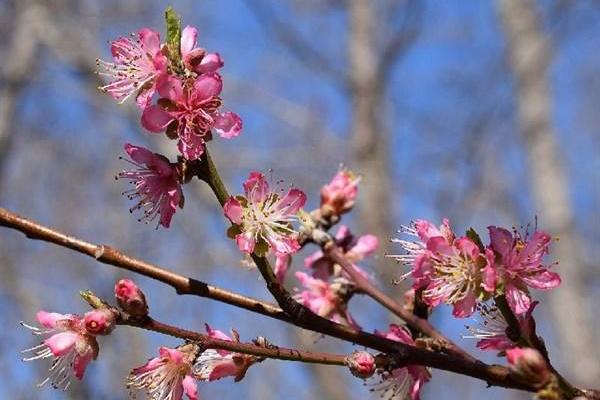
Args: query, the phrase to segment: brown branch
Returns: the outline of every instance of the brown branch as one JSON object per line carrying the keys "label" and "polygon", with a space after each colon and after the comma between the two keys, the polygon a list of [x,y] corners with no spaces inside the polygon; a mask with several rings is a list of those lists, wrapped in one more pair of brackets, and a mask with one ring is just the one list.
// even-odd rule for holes
{"label": "brown branch", "polygon": [[261,357],[291,361],[344,366],[346,357],[345,355],[334,354],[321,352],[311,352],[294,349],[284,348],[272,345],[262,346],[254,344],[216,339],[203,334],[166,324],[150,318],[139,321],[132,319],[122,318],[118,324],[131,326],[191,341],[198,342],[206,349],[220,349],[238,353],[247,354]]}
{"label": "brown branch", "polygon": [[287,315],[277,306],[216,287],[195,279],[186,277],[164,269],[152,264],[127,255],[108,245],[98,245],[90,243],[47,227],[13,213],[0,207],[0,225],[23,232],[28,238],[49,242],[78,252],[94,258],[99,262],[137,273],[164,283],[174,288],[179,295],[193,295],[212,299],[273,318],[289,322]]}

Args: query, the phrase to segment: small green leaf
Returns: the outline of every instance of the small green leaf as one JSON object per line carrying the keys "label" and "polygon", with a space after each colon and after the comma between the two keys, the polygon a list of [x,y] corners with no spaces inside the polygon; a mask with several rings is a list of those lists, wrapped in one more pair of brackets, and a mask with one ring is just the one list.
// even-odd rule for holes
{"label": "small green leaf", "polygon": [[471,227],[466,232],[466,236],[476,244],[482,253],[485,253],[485,247],[478,233]]}
{"label": "small green leaf", "polygon": [[181,35],[181,19],[170,5],[165,12],[165,17],[167,37],[167,43],[168,57],[172,65],[178,66],[181,61],[180,47]]}

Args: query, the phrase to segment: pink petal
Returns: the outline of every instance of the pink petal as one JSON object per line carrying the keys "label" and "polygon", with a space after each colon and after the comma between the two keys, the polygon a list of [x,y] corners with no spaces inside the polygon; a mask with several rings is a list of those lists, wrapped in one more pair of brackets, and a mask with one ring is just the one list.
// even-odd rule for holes
{"label": "pink petal", "polygon": [[157,81],[157,89],[160,96],[168,99],[175,103],[182,104],[186,104],[186,99],[183,82],[179,79],[173,76],[169,75],[164,75]]}
{"label": "pink petal", "polygon": [[461,237],[454,242],[454,244],[461,253],[472,259],[477,258],[480,252],[478,246],[470,239],[466,237]]}
{"label": "pink petal", "polygon": [[234,197],[230,197],[225,204],[223,208],[225,216],[233,223],[238,225],[242,223],[243,210],[238,200]]}
{"label": "pink petal", "polygon": [[350,250],[353,253],[357,255],[361,258],[364,258],[374,253],[379,245],[379,241],[377,237],[370,234],[360,236],[357,242]]}
{"label": "pink petal", "polygon": [[197,384],[194,378],[190,375],[186,375],[182,382],[182,385],[185,393],[190,400],[198,400],[198,391]]}
{"label": "pink petal", "polygon": [[[218,339],[226,341],[231,341],[231,338],[220,330],[216,330],[212,328],[209,324],[205,323],[205,328],[207,333],[210,338]],[[227,353],[231,353],[228,350]]]}
{"label": "pink petal", "polygon": [[453,315],[458,318],[464,318],[472,315],[475,310],[476,306],[476,298],[475,293],[471,292],[464,298],[454,303],[453,311]]}
{"label": "pink petal", "polygon": [[154,370],[164,364],[163,360],[159,357],[155,357],[150,360],[144,365],[140,367],[134,368],[132,372],[135,375],[143,374],[143,373]]}
{"label": "pink petal", "polygon": [[151,105],[143,110],[141,121],[142,126],[149,131],[156,133],[163,132],[171,122],[175,120],[171,115],[158,105]]}
{"label": "pink petal", "polygon": [[210,382],[216,380],[226,377],[231,376],[236,376],[238,372],[238,368],[235,364],[233,360],[228,358],[223,360],[216,363],[208,378]]}
{"label": "pink petal", "polygon": [[178,187],[168,191],[165,196],[160,205],[160,217],[159,224],[166,228],[169,228],[171,220],[181,202],[182,194],[181,187]]}
{"label": "pink petal", "polygon": [[269,192],[269,185],[265,178],[265,176],[259,172],[255,171],[252,171],[247,179],[243,184],[246,196],[250,202],[255,203],[265,201]]}
{"label": "pink petal", "polygon": [[147,149],[143,147],[134,145],[127,142],[124,146],[125,151],[131,159],[137,163],[144,164],[148,164],[154,161],[156,157],[154,153]]}
{"label": "pink petal", "polygon": [[186,126],[184,137],[180,136],[180,140],[179,140],[177,145],[178,149],[185,159],[192,161],[200,158],[203,153],[205,148],[204,145],[205,144],[204,137],[191,132],[190,132]]}
{"label": "pink petal", "polygon": [[278,204],[277,209],[281,211],[283,216],[293,215],[297,213],[305,204],[306,200],[306,195],[302,191],[298,189],[292,188],[284,197],[280,199]]}
{"label": "pink petal", "polygon": [[532,275],[526,276],[521,276],[521,279],[530,287],[542,290],[547,290],[552,289],[558,287],[561,283],[561,277],[556,273],[545,269],[540,272]]}
{"label": "pink petal", "polygon": [[159,353],[161,357],[168,359],[173,362],[178,363],[179,363],[183,362],[184,356],[184,354],[180,351],[179,350],[166,347],[160,347],[159,349]]}
{"label": "pink petal", "polygon": [[239,136],[241,132],[243,126],[241,118],[236,114],[232,112],[226,112],[217,115],[213,128],[221,137],[228,139]]}
{"label": "pink petal", "polygon": [[39,323],[44,327],[50,329],[55,328],[57,322],[62,320],[71,319],[74,317],[68,314],[63,314],[51,312],[47,312],[42,310],[36,314],[36,318]]}
{"label": "pink petal", "polygon": [[506,337],[502,335],[501,337],[486,339],[482,339],[477,342],[476,347],[482,350],[489,350],[502,351],[514,347],[516,344]]}
{"label": "pink petal", "polygon": [[138,31],[138,36],[145,50],[152,55],[160,50],[160,37],[159,33],[155,31],[148,28],[143,28]]}
{"label": "pink petal", "polygon": [[276,259],[274,273],[279,283],[283,284],[287,270],[291,261],[291,256],[284,254],[277,254]]}
{"label": "pink petal", "polygon": [[144,109],[149,106],[152,100],[152,96],[154,95],[155,91],[155,90],[154,86],[147,88],[143,88],[137,93],[136,98],[136,103],[140,109]]}
{"label": "pink petal", "polygon": [[525,313],[529,310],[531,301],[530,297],[527,293],[519,289],[513,284],[507,284],[505,288],[505,295],[508,303],[510,307],[516,315],[520,315]]}
{"label": "pink petal", "polygon": [[181,37],[180,49],[182,57],[185,59],[189,53],[193,50],[196,45],[197,40],[198,30],[194,27],[188,25],[184,28],[182,32]]}
{"label": "pink petal", "polygon": [[77,355],[74,359],[72,368],[74,373],[75,377],[80,380],[83,378],[87,365],[92,361],[93,357],[93,351],[89,351],[82,355]]}
{"label": "pink petal", "polygon": [[491,247],[499,254],[500,254],[503,259],[507,258],[513,246],[513,237],[510,231],[506,230],[506,229],[493,226],[489,226],[488,229],[491,243]]}
{"label": "pink petal", "polygon": [[44,343],[52,352],[56,356],[60,356],[64,355],[70,351],[76,343],[80,335],[74,332],[70,331],[64,331],[66,332],[61,332],[54,335],[45,340]]}
{"label": "pink petal", "polygon": [[292,254],[300,250],[300,246],[297,240],[294,238],[286,236],[280,236],[276,237],[269,237],[269,243],[273,248],[277,254]]}
{"label": "pink petal", "polygon": [[254,252],[255,244],[255,240],[253,235],[249,235],[244,233],[241,233],[236,236],[236,243],[240,251],[246,252],[246,253],[250,254]]}
{"label": "pink petal", "polygon": [[351,236],[351,233],[349,228],[345,225],[340,225],[336,233],[335,238],[339,241],[343,241]]}
{"label": "pink petal", "polygon": [[223,68],[224,63],[219,54],[220,53],[209,53],[204,56],[199,64],[194,70],[199,74],[211,74],[217,72],[222,66]]}
{"label": "pink petal", "polygon": [[194,100],[194,102],[200,102],[211,98],[220,94],[222,90],[223,84],[220,75],[215,73],[215,74],[206,75],[202,75],[197,78],[194,82],[193,86],[193,90],[191,96]]}

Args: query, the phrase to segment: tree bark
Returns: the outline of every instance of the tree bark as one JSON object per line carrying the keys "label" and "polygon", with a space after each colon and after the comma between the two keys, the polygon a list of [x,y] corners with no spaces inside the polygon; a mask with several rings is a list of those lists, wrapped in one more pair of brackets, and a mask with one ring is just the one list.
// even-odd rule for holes
{"label": "tree bark", "polygon": [[548,296],[560,347],[560,353],[567,370],[579,384],[592,384],[600,375],[600,366],[594,338],[588,321],[590,317],[589,306],[582,295],[585,291],[583,264],[581,254],[582,250],[574,226],[574,220],[568,192],[569,186],[560,155],[552,122],[552,112],[550,86],[547,72],[551,59],[550,45],[543,31],[533,0],[499,0],[498,4],[501,22],[506,35],[509,64],[515,79],[520,128],[528,158],[531,187],[540,219],[547,230],[561,239],[554,243],[553,255],[562,262],[558,271],[563,279],[562,285]]}

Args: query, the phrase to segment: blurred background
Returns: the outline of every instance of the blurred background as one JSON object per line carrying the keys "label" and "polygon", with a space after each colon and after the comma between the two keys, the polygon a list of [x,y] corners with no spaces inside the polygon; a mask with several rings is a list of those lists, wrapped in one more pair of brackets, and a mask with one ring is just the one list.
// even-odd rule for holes
{"label": "blurred background", "polygon": [[[199,45],[224,56],[225,108],[239,112],[244,121],[243,135],[233,141],[213,140],[210,149],[235,193],[250,169],[275,170],[275,175],[306,190],[310,209],[318,205],[318,188],[334,175],[341,162],[364,176],[358,209],[344,221],[357,233],[374,233],[382,240],[378,256],[365,264],[384,288],[400,298],[403,288],[389,284],[404,271],[382,255],[395,250],[387,241],[401,225],[415,218],[450,219],[457,233],[472,226],[484,233],[486,225],[518,226],[538,218],[539,226],[560,238],[551,252],[564,285],[546,296],[538,291],[533,295],[544,300],[535,312],[556,367],[575,383],[597,387],[600,376],[599,350],[600,252],[600,138],[598,105],[600,101],[600,3],[594,0],[427,1],[423,0],[285,0],[184,0],[171,2],[186,23],[199,27]],[[143,0],[1,0],[0,11],[0,206],[90,241],[111,244],[135,256],[228,289],[270,300],[257,272],[243,265],[234,244],[224,238],[226,223],[210,193],[197,182],[184,187],[186,204],[168,230],[138,223],[126,210],[132,205],[119,193],[127,188],[113,176],[127,165],[117,159],[127,141],[174,156],[174,143],[146,133],[139,124],[139,111],[130,104],[120,106],[96,90],[95,57],[108,59],[108,41],[146,26],[164,32],[162,15],[167,2]],[[85,288],[110,298],[115,279],[132,276],[146,290],[154,317],[200,331],[205,322],[225,331],[234,326],[246,341],[260,334],[278,344],[348,353],[353,347],[204,299],[177,296],[172,289],[118,270],[60,248],[27,240],[17,232],[1,229],[0,234],[0,368],[3,378],[0,399],[125,399],[124,378],[131,367],[141,365],[163,345],[176,345],[174,339],[124,328],[101,340],[100,359],[89,367],[86,379],[64,394],[45,387],[37,391],[34,385],[45,377],[47,364],[21,362],[19,351],[37,342],[18,322],[34,320],[35,311],[84,312],[86,308],[76,293]],[[267,361],[252,368],[240,384],[229,379],[199,386],[203,399],[365,399],[378,397],[343,369]],[[433,370],[433,378],[421,394],[424,399],[527,399],[530,395],[486,387],[484,382]],[[367,299],[354,298],[350,310],[366,330],[382,329],[395,320]],[[443,307],[432,316],[433,323],[475,353],[473,343],[460,339],[471,320],[454,320]],[[311,248],[293,261],[298,270]],[[298,285],[291,274],[286,283],[290,289]],[[491,354],[481,354],[485,361],[501,361]]]}

